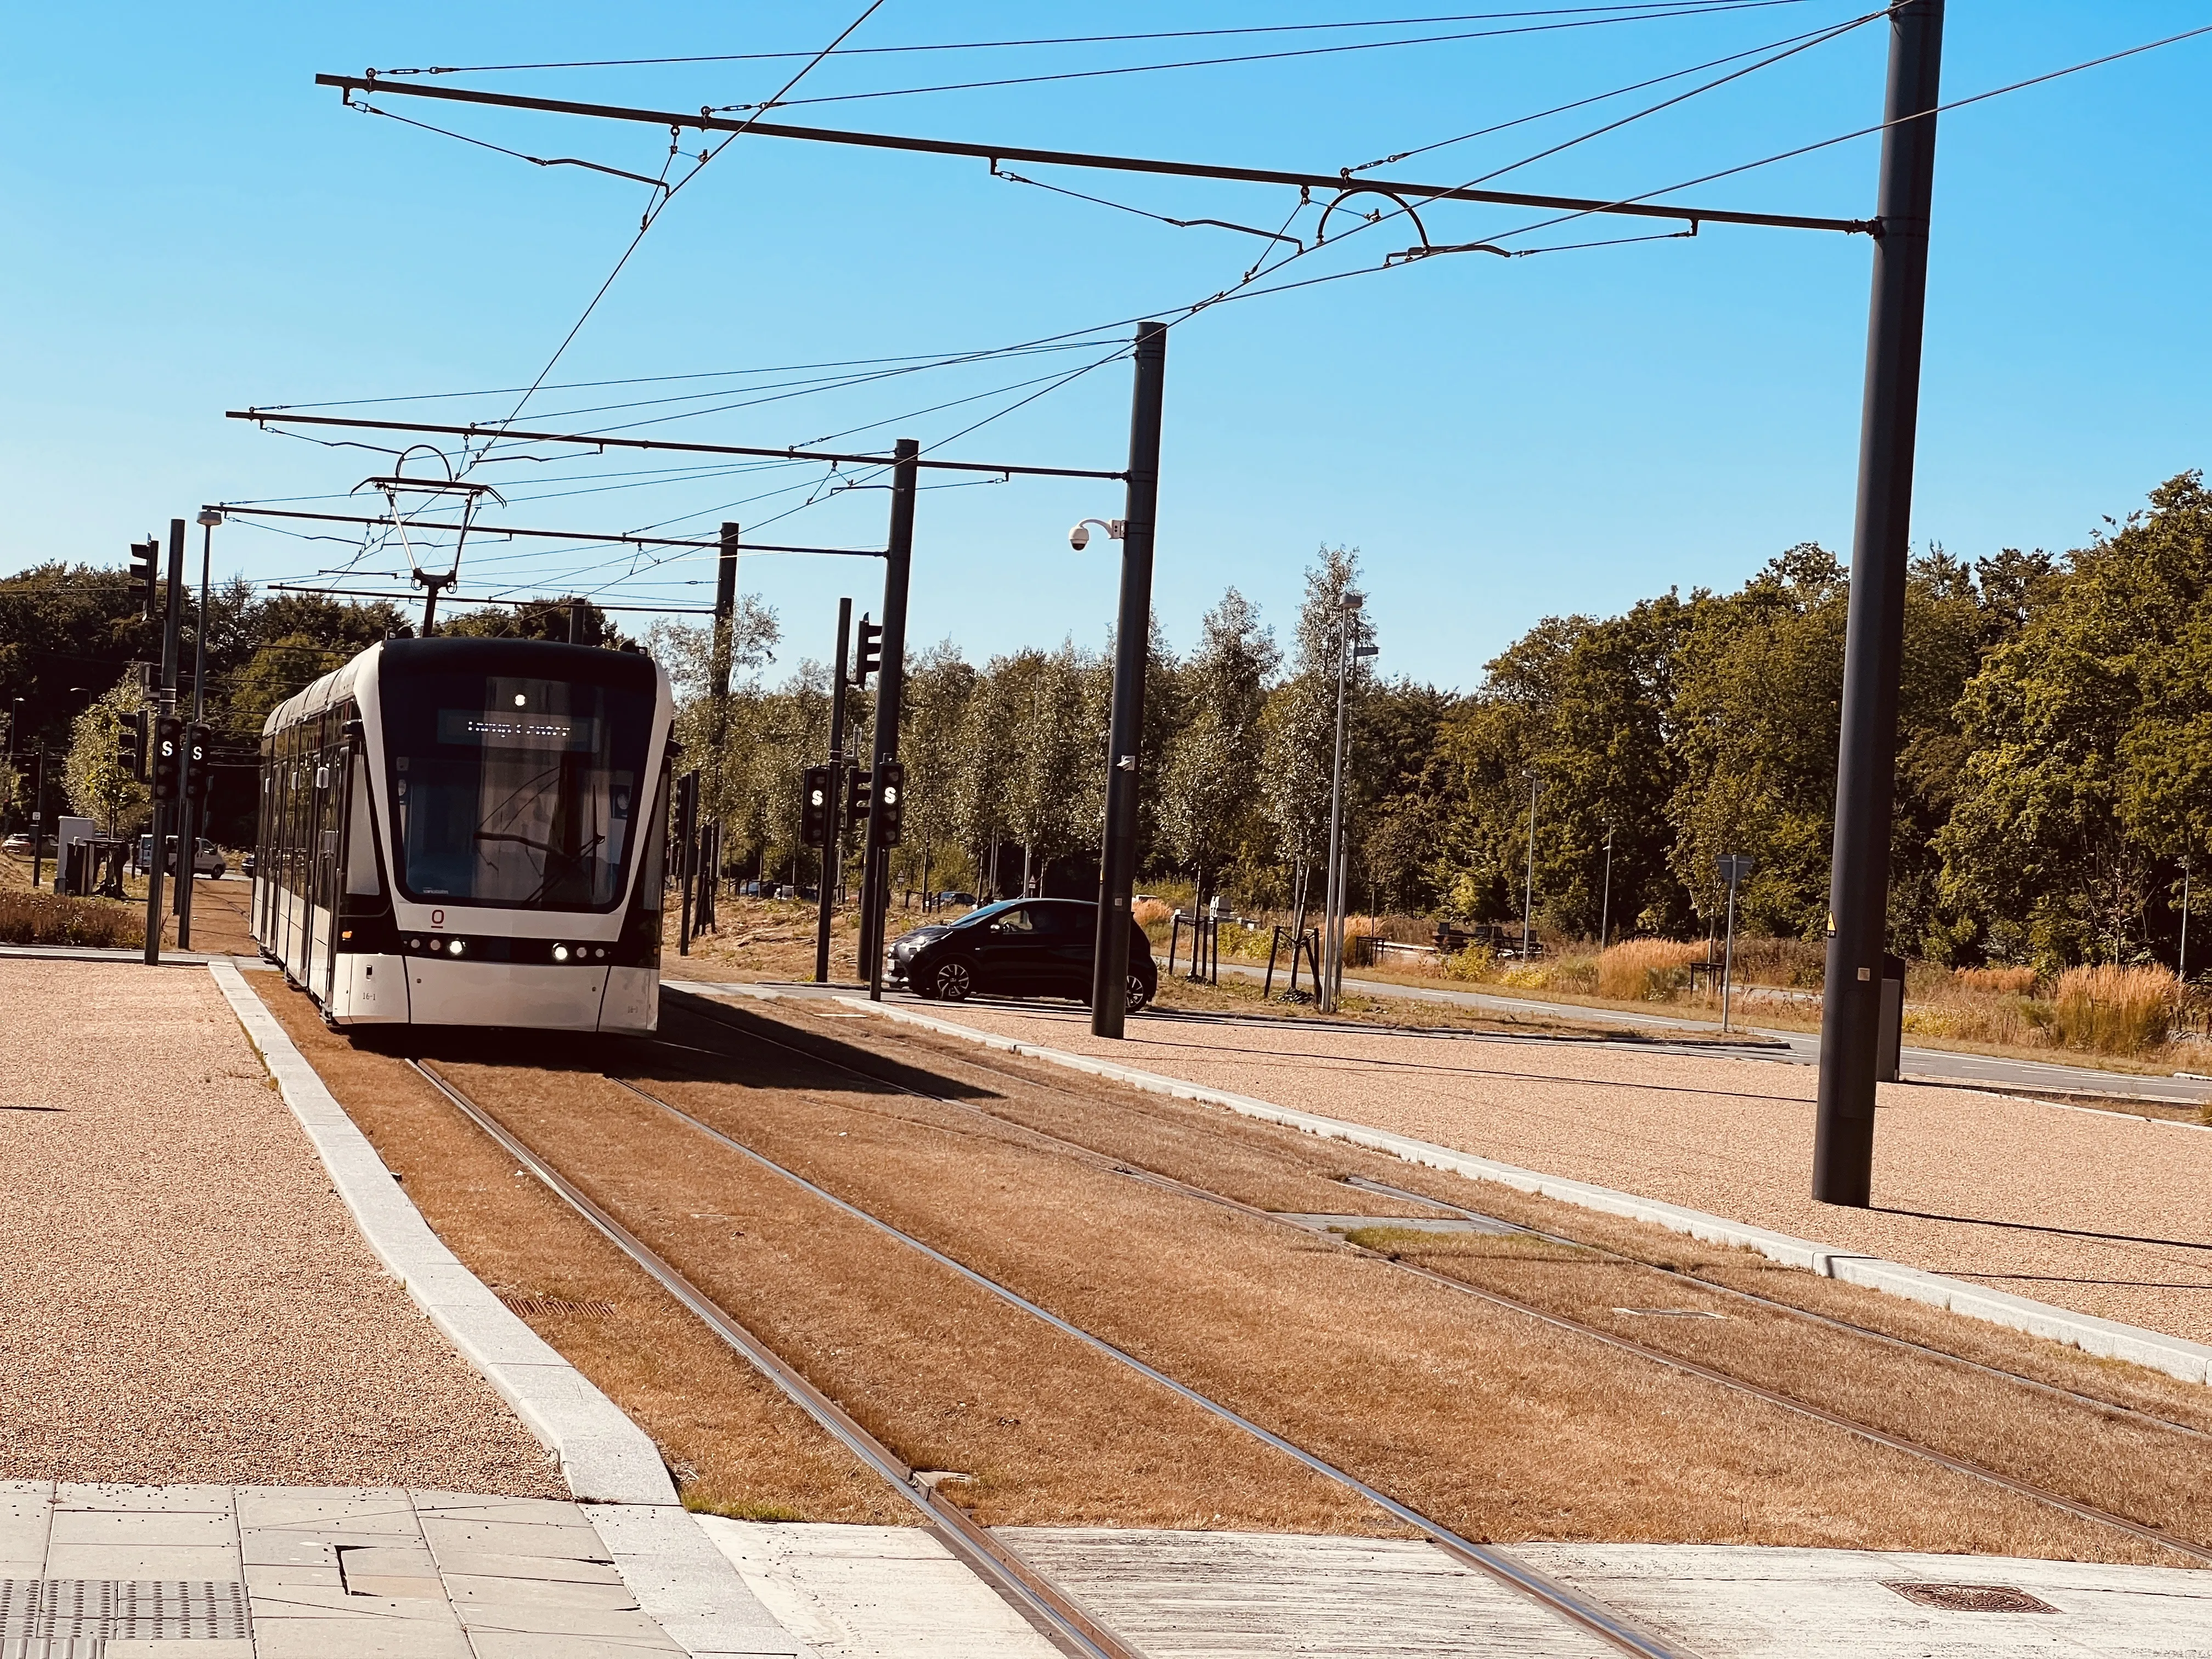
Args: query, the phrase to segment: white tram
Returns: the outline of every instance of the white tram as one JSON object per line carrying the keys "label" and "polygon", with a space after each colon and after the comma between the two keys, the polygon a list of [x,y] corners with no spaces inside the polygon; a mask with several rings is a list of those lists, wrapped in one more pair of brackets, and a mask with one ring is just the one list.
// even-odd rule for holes
{"label": "white tram", "polygon": [[433,637],[374,645],[273,710],[264,729],[260,815],[252,907],[254,938],[333,1024],[501,1026],[613,1032],[652,1030],[657,1024],[663,872],[669,793],[672,691],[665,674],[643,654],[530,641]]}

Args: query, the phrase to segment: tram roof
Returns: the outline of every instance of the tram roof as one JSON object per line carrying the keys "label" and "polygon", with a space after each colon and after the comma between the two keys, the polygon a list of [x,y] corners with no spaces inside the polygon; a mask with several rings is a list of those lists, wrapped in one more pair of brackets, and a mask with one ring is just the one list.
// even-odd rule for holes
{"label": "tram roof", "polygon": [[574,681],[653,690],[661,672],[657,664],[641,653],[542,641],[492,637],[448,637],[423,640],[389,640],[369,646],[340,667],[318,678],[270,711],[262,731],[265,737],[303,720],[315,717],[352,696],[364,672],[373,670],[380,681],[390,676],[454,672],[513,675]]}

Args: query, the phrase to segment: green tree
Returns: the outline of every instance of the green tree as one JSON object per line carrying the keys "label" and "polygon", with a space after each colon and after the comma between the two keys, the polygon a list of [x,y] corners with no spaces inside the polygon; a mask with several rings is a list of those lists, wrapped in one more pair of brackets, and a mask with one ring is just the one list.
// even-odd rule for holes
{"label": "green tree", "polygon": [[1260,807],[1253,786],[1262,755],[1261,718],[1267,699],[1267,684],[1280,658],[1255,609],[1233,586],[1201,621],[1200,642],[1179,676],[1180,726],[1167,752],[1160,790],[1159,827],[1164,850],[1194,875],[1201,903],[1221,866],[1253,839]]}
{"label": "green tree", "polygon": [[151,797],[146,786],[136,781],[118,757],[123,718],[141,710],[143,698],[136,672],[128,673],[75,719],[64,768],[66,795],[75,814],[93,819],[108,835],[136,833],[150,817]]}
{"label": "green tree", "polygon": [[[1326,858],[1334,771],[1338,669],[1345,623],[1344,597],[1357,589],[1358,559],[1357,550],[1322,547],[1306,573],[1304,595],[1294,636],[1288,678],[1271,693],[1262,715],[1261,789],[1279,857],[1294,871],[1292,885],[1309,909],[1319,906],[1322,895],[1313,874]],[[1354,711],[1366,685],[1364,670],[1356,673],[1346,698]]]}

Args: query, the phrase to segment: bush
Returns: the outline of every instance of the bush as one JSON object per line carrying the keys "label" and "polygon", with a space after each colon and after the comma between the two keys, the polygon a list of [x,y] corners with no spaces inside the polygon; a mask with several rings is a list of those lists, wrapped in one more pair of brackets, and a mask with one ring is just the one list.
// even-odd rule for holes
{"label": "bush", "polygon": [[1148,928],[1170,921],[1173,913],[1173,907],[1158,898],[1146,898],[1135,903],[1132,909],[1132,916],[1140,927]]}
{"label": "bush", "polygon": [[1705,949],[1702,945],[1658,939],[1631,939],[1606,950],[1596,958],[1595,983],[1599,994],[1620,1000],[1662,1000],[1689,984],[1688,963],[1703,959]]}
{"label": "bush", "polygon": [[42,893],[12,890],[0,892],[0,940],[7,943],[134,948],[144,945],[143,914],[122,904]]}
{"label": "bush", "polygon": [[1443,957],[1442,969],[1448,977],[1461,980],[1480,981],[1492,978],[1497,960],[1494,952],[1488,945],[1473,945],[1458,953]]}
{"label": "bush", "polygon": [[2158,966],[2120,967],[2107,965],[2070,969],[2059,976],[2056,994],[2056,1025],[2062,1047],[2111,1054],[2136,1054],[2159,1047],[2168,1040],[2179,999],[2179,986],[2172,971]]}

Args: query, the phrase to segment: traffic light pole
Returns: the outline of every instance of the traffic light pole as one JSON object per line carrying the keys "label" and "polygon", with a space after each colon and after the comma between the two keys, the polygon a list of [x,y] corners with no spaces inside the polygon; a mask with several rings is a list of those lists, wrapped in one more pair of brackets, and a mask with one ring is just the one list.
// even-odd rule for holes
{"label": "traffic light pole", "polygon": [[[175,712],[185,520],[173,518],[169,526],[167,580],[159,700],[159,714],[171,717]],[[175,813],[172,803],[157,801],[154,808],[144,958],[149,965],[159,963],[163,919],[161,904],[167,841]]]}
{"label": "traffic light pole", "polygon": [[179,948],[191,949],[191,929],[196,881],[197,842],[206,810],[205,801],[211,777],[193,775],[206,771],[203,731],[205,707],[205,683],[213,522],[204,514],[203,568],[196,625],[193,710],[185,746],[182,814],[183,829],[179,836]]}
{"label": "traffic light pole", "polygon": [[1131,902],[1134,877],[1144,696],[1149,640],[1167,325],[1156,320],[1139,324],[1135,339],[1131,434],[1109,743],[1105,818],[1091,1001],[1091,1031],[1101,1037],[1122,1038],[1125,1031]]}
{"label": "traffic light pole", "polygon": [[[880,780],[884,763],[897,760],[903,689],[903,662],[920,446],[916,441],[901,438],[895,446],[890,520],[886,556],[880,668],[874,717],[873,775]],[[870,1000],[881,1000],[889,850],[883,841],[886,805],[880,787],[872,787],[864,849],[860,941]]]}
{"label": "traffic light pole", "polygon": [[848,596],[839,600],[828,759],[831,781],[824,805],[825,816],[819,882],[815,972],[816,983],[830,983],[830,961],[838,876],[842,867],[842,847],[843,743],[847,680],[846,671],[852,602]]}
{"label": "traffic light pole", "polygon": [[1939,88],[1942,0],[1905,0],[1890,13],[1891,31],[1844,681],[1813,1186],[1816,1200],[1860,1208],[1869,1206],[1895,759],[1911,497]]}

